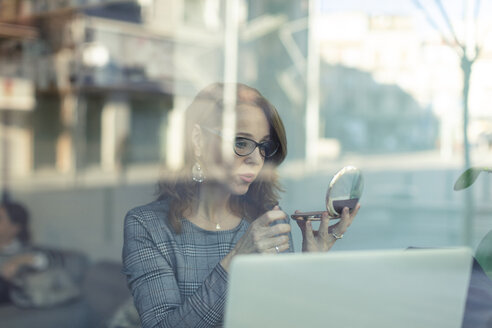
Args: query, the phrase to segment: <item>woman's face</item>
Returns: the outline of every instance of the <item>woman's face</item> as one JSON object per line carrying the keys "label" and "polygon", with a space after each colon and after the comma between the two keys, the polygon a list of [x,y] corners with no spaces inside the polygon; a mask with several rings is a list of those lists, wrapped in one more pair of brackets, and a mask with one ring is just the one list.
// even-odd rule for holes
{"label": "woman's face", "polygon": [[16,237],[19,232],[19,226],[13,223],[12,222],[8,216],[7,211],[2,207],[0,207],[0,242],[8,242],[12,240]]}
{"label": "woman's face", "polygon": [[[248,191],[249,187],[257,178],[264,165],[264,157],[261,155],[258,146],[251,154],[244,156],[238,156],[234,151],[231,144],[231,152],[233,152],[233,159],[230,165],[219,165],[218,169],[223,171],[226,175],[224,178],[224,184],[230,193],[236,195],[243,195]],[[270,139],[270,127],[265,114],[262,109],[253,105],[244,105],[237,106],[236,115],[237,124],[236,127],[236,137],[242,137],[254,140],[259,143]],[[208,153],[211,154],[215,153],[213,162],[217,163],[217,157],[220,157],[221,138],[215,138],[216,142],[212,144],[215,150]]]}

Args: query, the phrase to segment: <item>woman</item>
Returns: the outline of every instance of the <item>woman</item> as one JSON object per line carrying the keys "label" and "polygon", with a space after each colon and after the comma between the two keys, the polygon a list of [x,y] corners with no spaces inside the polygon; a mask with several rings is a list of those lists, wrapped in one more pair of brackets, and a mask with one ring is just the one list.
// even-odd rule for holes
{"label": "woman", "polygon": [[[235,138],[231,141],[225,139],[221,126],[224,109],[224,85],[217,83],[204,89],[197,95],[187,111],[185,164],[180,171],[160,184],[160,196],[157,201],[130,211],[125,218],[125,236],[123,254],[124,269],[143,327],[212,327],[222,324],[229,267],[232,260],[236,255],[258,253],[277,253],[293,250],[287,215],[277,206],[279,189],[275,169],[285,159],[287,147],[284,127],[276,109],[258,91],[243,84],[236,84],[236,115]],[[303,251],[327,251],[351,223],[357,212],[358,208],[350,215],[346,207],[340,222],[328,229],[329,219],[327,213],[323,216],[319,231],[313,231],[310,221],[300,221],[299,225],[303,233]],[[224,142],[229,144],[230,153],[223,154],[221,150]]]}
{"label": "woman", "polygon": [[87,264],[85,256],[77,252],[63,251],[33,246],[31,243],[29,227],[29,213],[23,205],[15,202],[6,201],[0,204],[0,303],[10,302],[21,307],[40,307],[45,308],[67,302],[79,296],[80,292],[78,284],[80,283]]}
{"label": "woman", "polygon": [[12,202],[5,202],[0,205],[0,302],[6,302],[10,301],[10,288],[12,280],[24,269],[42,270],[48,266],[48,258],[46,254],[30,246],[29,219],[28,211],[20,204]]}

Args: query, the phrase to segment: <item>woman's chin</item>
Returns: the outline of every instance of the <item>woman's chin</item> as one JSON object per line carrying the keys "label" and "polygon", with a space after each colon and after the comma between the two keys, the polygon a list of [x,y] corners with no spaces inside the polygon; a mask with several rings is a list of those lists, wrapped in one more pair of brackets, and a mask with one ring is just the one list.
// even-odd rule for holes
{"label": "woman's chin", "polygon": [[250,184],[236,184],[232,186],[231,185],[231,190],[232,194],[239,196],[246,194],[248,192]]}

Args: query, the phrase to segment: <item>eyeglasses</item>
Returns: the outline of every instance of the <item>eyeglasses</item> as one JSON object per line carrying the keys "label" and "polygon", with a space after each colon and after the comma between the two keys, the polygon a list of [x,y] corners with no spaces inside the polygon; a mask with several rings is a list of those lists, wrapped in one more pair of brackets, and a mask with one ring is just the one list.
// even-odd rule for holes
{"label": "eyeglasses", "polygon": [[[258,147],[261,155],[265,158],[272,157],[277,152],[279,147],[278,143],[272,140],[268,140],[263,142],[258,143],[251,139],[244,137],[235,137],[233,148],[236,155],[241,156],[247,156],[254,152],[254,150]],[[222,132],[203,126],[201,127],[207,131],[215,134],[222,137]]]}

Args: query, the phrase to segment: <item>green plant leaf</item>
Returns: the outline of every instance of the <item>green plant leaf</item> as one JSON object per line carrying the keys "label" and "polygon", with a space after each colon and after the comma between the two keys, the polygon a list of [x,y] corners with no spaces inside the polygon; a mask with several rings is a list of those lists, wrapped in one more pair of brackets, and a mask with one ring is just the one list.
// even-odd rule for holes
{"label": "green plant leaf", "polygon": [[482,167],[473,167],[466,170],[466,171],[462,173],[455,183],[454,188],[455,192],[457,190],[461,190],[467,188],[475,182],[479,175],[482,171],[490,173],[492,173],[492,168]]}

